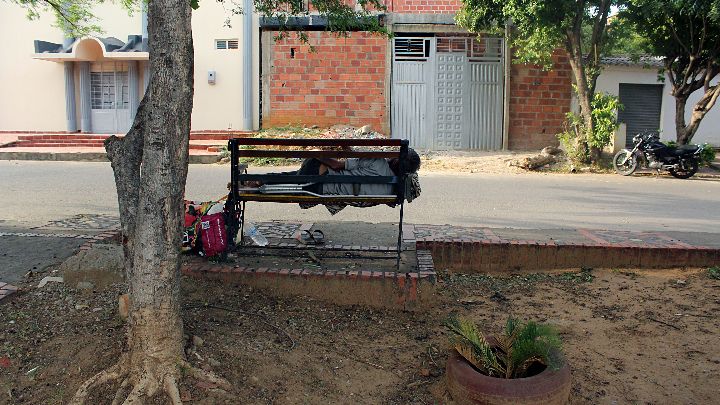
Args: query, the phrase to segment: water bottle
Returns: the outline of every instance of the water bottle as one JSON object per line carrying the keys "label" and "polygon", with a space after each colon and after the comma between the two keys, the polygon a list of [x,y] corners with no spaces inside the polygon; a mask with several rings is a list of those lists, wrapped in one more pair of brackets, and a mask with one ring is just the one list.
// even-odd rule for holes
{"label": "water bottle", "polygon": [[244,233],[251,238],[254,243],[259,246],[265,246],[269,243],[266,237],[260,233],[256,226],[253,223],[249,222],[246,225]]}

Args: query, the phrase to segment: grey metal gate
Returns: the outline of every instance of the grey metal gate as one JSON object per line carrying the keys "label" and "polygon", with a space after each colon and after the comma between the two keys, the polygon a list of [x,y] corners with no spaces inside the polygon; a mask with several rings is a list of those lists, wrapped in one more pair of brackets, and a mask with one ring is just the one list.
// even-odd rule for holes
{"label": "grey metal gate", "polygon": [[632,146],[632,138],[638,133],[648,130],[655,131],[659,130],[661,114],[663,84],[637,84],[619,83],[619,100],[623,105],[618,114],[618,121],[626,123],[626,146]]}
{"label": "grey metal gate", "polygon": [[459,37],[416,38],[398,37],[394,39],[391,125],[393,137],[410,139],[412,147],[437,150],[460,149],[494,150],[502,148],[503,80],[503,40],[499,38],[483,38],[479,40],[474,37]]}
{"label": "grey metal gate", "polygon": [[408,139],[414,148],[427,149],[431,147],[431,139],[429,135],[429,105],[427,101],[431,94],[432,64],[431,54],[432,48],[432,38],[395,38],[393,42],[393,55],[391,117],[391,131],[394,138]]}
{"label": "grey metal gate", "polygon": [[486,37],[478,39],[473,37],[438,37],[436,45],[437,66],[436,71],[436,100],[437,116],[435,145],[437,149],[460,149],[493,150],[502,149],[503,87],[503,42],[501,38]]}
{"label": "grey metal gate", "polygon": [[[435,149],[445,150],[450,149],[467,149],[468,145],[466,133],[467,128],[464,111],[469,93],[466,89],[465,84],[466,75],[465,70],[467,66],[464,53],[442,53],[438,46],[436,73],[436,89],[435,108],[436,114]],[[447,38],[439,38],[438,43],[443,40]]]}

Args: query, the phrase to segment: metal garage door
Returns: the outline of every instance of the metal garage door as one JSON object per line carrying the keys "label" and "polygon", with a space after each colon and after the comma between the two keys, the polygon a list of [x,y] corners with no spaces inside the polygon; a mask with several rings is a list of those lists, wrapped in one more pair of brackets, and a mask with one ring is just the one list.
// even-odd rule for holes
{"label": "metal garage door", "polygon": [[394,41],[392,100],[392,111],[391,120],[393,137],[410,139],[412,147],[437,150],[460,149],[493,150],[502,149],[503,88],[503,40],[499,38],[447,37],[417,38],[397,37]]}
{"label": "metal garage door", "polygon": [[408,139],[412,147],[419,149],[427,149],[431,148],[432,139],[429,130],[429,107],[428,98],[431,94],[432,64],[432,48],[433,38],[395,38],[393,48],[394,52],[392,73],[393,77],[391,108],[391,131],[394,138]]}
{"label": "metal garage door", "polygon": [[619,101],[625,107],[618,112],[618,121],[626,123],[626,146],[631,146],[632,139],[636,134],[647,130],[658,131],[660,127],[660,123],[662,104],[662,97],[663,85],[647,84],[637,84],[619,83]]}

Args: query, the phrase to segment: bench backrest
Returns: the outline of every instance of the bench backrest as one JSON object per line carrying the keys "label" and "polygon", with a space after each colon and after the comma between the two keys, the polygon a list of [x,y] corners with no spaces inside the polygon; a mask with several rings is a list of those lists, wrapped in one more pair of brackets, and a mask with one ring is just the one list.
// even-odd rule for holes
{"label": "bench backrest", "polygon": [[[404,162],[408,152],[408,141],[399,139],[309,139],[265,138],[234,138],[229,140],[228,146],[231,156],[231,175],[232,193],[241,199],[261,201],[294,202],[313,200],[312,197],[304,196],[296,198],[277,196],[253,196],[237,194],[240,180],[281,181],[285,183],[302,184],[310,182],[323,183],[357,183],[390,184],[394,185],[395,202],[400,203],[404,200],[405,183],[405,176],[318,176],[283,176],[281,180],[270,174],[262,175],[249,175],[240,173],[241,169],[240,158],[311,158],[400,158],[400,172],[405,173]],[[357,151],[347,150],[306,150],[297,148],[326,148],[328,147],[393,147],[394,150]],[[344,197],[344,202],[366,202],[375,200],[382,203],[387,203],[387,197],[373,199],[366,196]],[[264,146],[283,147],[283,149],[268,149],[244,148],[244,146],[260,147]],[[325,198],[313,198],[317,200],[337,200],[336,197],[329,196]]]}

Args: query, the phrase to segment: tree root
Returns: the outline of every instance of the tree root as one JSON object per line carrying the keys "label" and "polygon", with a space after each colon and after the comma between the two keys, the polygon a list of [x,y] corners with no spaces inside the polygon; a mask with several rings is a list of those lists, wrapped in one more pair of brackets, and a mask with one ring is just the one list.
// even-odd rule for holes
{"label": "tree root", "polygon": [[127,360],[123,357],[118,363],[111,367],[98,373],[83,383],[69,403],[69,405],[81,405],[86,403],[86,400],[89,394],[89,390],[96,385],[103,384],[113,380],[124,378],[127,374]]}
{"label": "tree root", "polygon": [[[181,405],[182,401],[177,380],[173,373],[169,372],[158,378],[152,373],[143,372],[138,381],[133,381],[127,356],[123,356],[119,362],[111,367],[98,373],[83,383],[68,404],[73,405],[80,405],[87,404],[90,390],[102,384],[117,380],[122,380],[111,405],[127,405],[142,404],[161,390],[167,394],[173,405]],[[183,361],[179,369],[185,370],[187,375],[197,380],[203,381],[218,388],[211,389],[213,393],[232,399],[229,392],[234,387],[227,380],[212,373],[192,366],[189,362]],[[132,389],[127,394],[127,388],[132,385]]]}
{"label": "tree root", "polygon": [[227,391],[232,389],[232,385],[225,379],[221,377],[216,376],[214,373],[203,370],[190,365],[189,363],[185,363],[187,374],[196,379],[202,381],[215,385],[219,387],[223,390]]}

